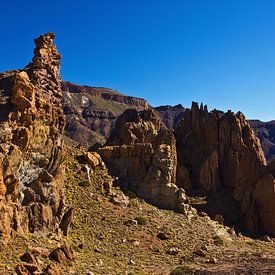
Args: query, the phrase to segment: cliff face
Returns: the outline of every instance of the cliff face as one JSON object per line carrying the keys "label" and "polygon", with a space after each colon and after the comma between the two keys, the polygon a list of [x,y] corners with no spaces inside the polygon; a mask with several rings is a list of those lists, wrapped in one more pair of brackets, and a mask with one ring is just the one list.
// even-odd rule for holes
{"label": "cliff face", "polygon": [[23,70],[12,71],[0,74],[0,197],[0,221],[1,243],[2,247],[8,242],[13,230],[21,232],[41,230],[47,230],[58,226],[58,222],[61,218],[64,204],[63,199],[63,170],[60,165],[62,160],[62,136],[65,122],[61,104],[61,82],[59,73],[61,57],[53,43],[54,34],[48,33],[34,40],[36,45],[32,62]]}
{"label": "cliff face", "polygon": [[106,143],[106,147],[100,148],[98,152],[101,156],[106,164],[111,174],[119,178],[120,185],[136,192],[138,196],[157,206],[168,209],[175,209],[181,211],[186,201],[186,198],[183,190],[178,188],[175,184],[176,176],[176,145],[173,133],[169,130],[161,130],[161,124],[156,112],[152,109],[139,112],[133,109],[129,109],[122,114],[117,120],[114,128]]}
{"label": "cliff face", "polygon": [[[273,235],[275,234],[274,226],[275,220],[275,215],[271,209],[275,208],[274,189],[274,177],[266,171],[266,161],[258,139],[249,125],[242,113],[236,113],[228,112],[223,115],[216,111],[208,112],[207,107],[202,105],[199,109],[197,104],[193,103],[191,110],[186,111],[183,119],[176,130],[178,162],[178,171],[184,170],[189,172],[188,176],[179,174],[177,180],[178,185],[186,188],[190,193],[195,191],[208,195],[212,211],[217,214],[223,214],[226,220],[234,224],[241,224],[243,220],[247,228],[254,233],[263,230]],[[268,194],[262,190],[269,190]],[[189,177],[190,182],[186,182]]]}
{"label": "cliff face", "polygon": [[104,143],[109,135],[117,117],[123,113],[127,108],[133,108],[140,110],[150,108],[146,100],[123,95],[111,89],[76,85],[68,82],[62,81],[62,92],[63,96],[62,103],[67,122],[66,121],[65,133],[68,137],[86,147],[88,147],[98,142]]}
{"label": "cliff face", "polygon": [[[254,131],[257,137],[259,138],[263,151],[268,162],[275,158],[275,121],[264,122],[257,120],[247,120],[250,126]],[[164,106],[160,106],[155,108],[158,112],[162,121],[163,125],[169,129],[175,129],[183,117],[186,110],[180,103],[179,105],[173,106],[168,105]],[[217,111],[221,117],[224,113],[222,111]]]}

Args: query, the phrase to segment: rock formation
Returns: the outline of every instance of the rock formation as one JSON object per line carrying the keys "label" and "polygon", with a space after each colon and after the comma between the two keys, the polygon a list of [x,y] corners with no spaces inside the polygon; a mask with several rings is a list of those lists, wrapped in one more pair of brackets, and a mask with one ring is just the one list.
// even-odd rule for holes
{"label": "rock formation", "polygon": [[6,72],[0,74],[0,194],[0,228],[1,248],[8,242],[13,230],[21,232],[42,230],[42,231],[57,227],[62,214],[64,204],[63,199],[63,170],[61,166],[62,156],[62,136],[65,122],[61,104],[61,81],[59,73],[61,56],[53,43],[54,33],[48,33],[35,39],[36,47],[34,51],[34,56],[32,61],[25,69]]}
{"label": "rock formation", "polygon": [[129,109],[122,114],[117,120],[114,128],[104,147],[98,150],[111,174],[119,178],[120,185],[136,192],[138,196],[157,206],[168,209],[175,209],[181,211],[186,201],[185,193],[175,185],[176,175],[176,145],[173,133],[169,130],[161,130],[161,124],[156,112],[151,109],[139,112],[134,109]]}
{"label": "rock formation", "polygon": [[[196,192],[207,195],[209,200],[213,214],[223,214],[226,220],[233,224],[237,224],[241,225],[243,220],[245,226],[252,232],[257,232],[264,231],[270,234],[275,235],[275,192],[274,177],[266,170],[266,161],[258,139],[241,112],[235,114],[229,111],[224,115],[217,111],[208,112],[207,107],[193,103],[191,110],[187,110],[175,133],[177,142],[178,168],[177,184],[181,187],[185,187],[189,193]],[[188,173],[179,173],[179,171],[188,171]]]}

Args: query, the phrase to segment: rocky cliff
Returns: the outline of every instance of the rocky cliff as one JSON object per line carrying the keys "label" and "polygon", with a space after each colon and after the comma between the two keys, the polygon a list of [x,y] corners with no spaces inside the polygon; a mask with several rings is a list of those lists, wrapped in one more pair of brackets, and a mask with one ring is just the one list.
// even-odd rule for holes
{"label": "rocky cliff", "polygon": [[7,243],[13,231],[24,232],[44,231],[58,226],[64,210],[63,191],[62,146],[62,136],[65,122],[61,104],[61,81],[59,73],[61,56],[53,43],[54,33],[48,33],[34,40],[36,45],[32,62],[23,70],[10,71],[0,74],[0,194],[0,228],[1,248]]}
{"label": "rocky cliff", "polygon": [[[247,120],[247,121],[251,127],[255,132],[260,141],[263,151],[268,162],[275,158],[275,121],[263,122],[259,120]],[[168,105],[160,106],[155,108],[158,112],[161,118],[163,125],[169,129],[175,129],[180,121],[183,117],[186,109],[180,104],[173,106]],[[221,111],[216,111],[219,112],[220,117],[225,113]]]}
{"label": "rocky cliff", "polygon": [[146,100],[129,96],[126,96],[111,89],[76,85],[69,82],[62,81],[62,103],[67,122],[66,121],[65,134],[71,139],[85,147],[89,147],[98,142],[104,143],[109,135],[117,117],[123,113],[127,108],[133,108],[140,110],[150,108]]}
{"label": "rocky cliff", "polygon": [[98,153],[100,154],[112,175],[118,177],[120,186],[135,192],[140,197],[153,204],[162,208],[171,209],[175,209],[181,211],[186,201],[184,190],[179,188],[175,185],[176,175],[176,143],[173,134],[170,130],[162,130],[160,121],[156,112],[152,109],[139,112],[133,109],[129,109],[118,118],[105,147],[99,149]]}
{"label": "rocky cliff", "polygon": [[229,111],[223,115],[216,111],[208,112],[207,107],[202,105],[199,109],[199,105],[193,102],[191,110],[186,111],[183,119],[179,124],[175,132],[177,141],[178,169],[178,175],[177,182],[178,186],[183,187],[190,193],[194,192],[207,195],[209,205],[213,214],[223,214],[226,220],[233,224],[237,224],[241,225],[243,220],[246,228],[253,232],[260,232],[261,230],[269,233],[275,236],[275,218],[273,210],[275,206],[274,177],[266,171],[266,161],[258,139],[241,112],[235,114]]}

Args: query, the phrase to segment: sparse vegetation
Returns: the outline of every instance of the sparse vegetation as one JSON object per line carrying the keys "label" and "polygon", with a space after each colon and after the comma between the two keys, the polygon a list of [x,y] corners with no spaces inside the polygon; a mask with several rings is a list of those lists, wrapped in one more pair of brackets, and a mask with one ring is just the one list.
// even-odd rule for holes
{"label": "sparse vegetation", "polygon": [[193,273],[194,270],[191,268],[187,266],[180,266],[176,268],[169,274],[172,275],[177,275],[188,274]]}
{"label": "sparse vegetation", "polygon": [[[66,172],[66,202],[74,208],[74,217],[69,237],[61,239],[54,234],[48,236],[30,233],[23,237],[17,236],[10,245],[8,251],[0,252],[0,274],[11,274],[21,255],[26,252],[30,246],[52,249],[66,241],[72,246],[76,254],[76,259],[72,267],[59,265],[63,274],[69,274],[72,270],[82,275],[90,271],[96,274],[186,274],[194,272],[204,266],[204,270],[208,269],[204,257],[194,258],[193,252],[207,242],[207,254],[219,258],[219,265],[215,266],[217,271],[228,271],[228,266],[245,257],[245,261],[239,269],[244,272],[248,266],[256,265],[258,271],[265,266],[272,268],[270,261],[264,260],[263,255],[268,253],[269,257],[275,257],[274,242],[257,242],[257,249],[260,253],[255,253],[255,246],[250,244],[256,241],[234,235],[231,242],[225,242],[216,234],[217,225],[199,217],[195,222],[178,213],[172,211],[159,209],[150,205],[138,198],[130,199],[130,205],[126,208],[112,204],[108,195],[102,192],[102,183],[107,177],[107,169],[98,167],[91,174],[91,184],[82,188],[81,183],[87,181],[87,174],[75,157],[79,154],[78,150],[71,147],[66,147],[67,152],[64,164]],[[163,241],[157,237],[159,232],[169,232],[169,240]],[[139,226],[124,226],[123,221],[133,219],[138,222]],[[168,250],[174,247],[179,247],[179,253],[175,255],[166,254]],[[41,259],[46,264],[50,264],[50,260]],[[114,188],[113,192],[121,192],[119,188]],[[214,261],[208,266],[215,265]],[[181,265],[175,268],[181,261]],[[230,234],[225,229],[226,234]]]}
{"label": "sparse vegetation", "polygon": [[224,244],[224,243],[223,239],[218,236],[217,235],[214,239],[214,244],[218,246],[223,246]]}
{"label": "sparse vegetation", "polygon": [[137,220],[138,225],[146,225],[147,223],[147,218],[145,217],[139,217],[141,216],[135,218],[136,222]]}

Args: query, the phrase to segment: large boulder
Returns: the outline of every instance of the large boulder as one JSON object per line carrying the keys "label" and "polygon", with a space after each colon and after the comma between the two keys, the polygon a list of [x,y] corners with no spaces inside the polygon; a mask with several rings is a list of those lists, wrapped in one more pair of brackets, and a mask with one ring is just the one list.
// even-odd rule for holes
{"label": "large boulder", "polygon": [[[275,236],[275,230],[273,221],[275,221],[275,214],[273,210],[275,206],[274,179],[266,167],[266,162],[265,157],[258,139],[241,112],[235,114],[229,110],[226,114],[216,111],[208,112],[207,107],[203,105],[199,107],[197,103],[193,103],[191,110],[186,110],[183,118],[175,132],[177,141],[178,171],[184,168],[188,170],[190,175],[191,185],[187,191],[194,192],[208,196],[211,214],[223,214],[226,220],[231,223],[246,227],[251,232],[257,232],[264,231]],[[187,184],[178,173],[177,186],[184,186]]]}
{"label": "large boulder", "polygon": [[13,230],[24,232],[29,230],[33,232],[37,230],[46,230],[58,226],[57,221],[61,218],[63,204],[63,170],[61,165],[62,159],[62,136],[65,122],[61,104],[61,81],[59,72],[61,56],[53,43],[54,33],[47,33],[34,40],[36,45],[32,62],[23,70],[10,71],[0,74],[0,213],[0,220],[1,244],[6,244]]}
{"label": "large boulder", "polygon": [[99,149],[98,151],[105,163],[111,174],[119,178],[120,185],[136,192],[138,196],[153,204],[162,208],[180,210],[186,199],[183,189],[179,189],[175,184],[176,176],[176,165],[177,161],[176,154],[176,145],[173,133],[169,130],[162,130],[159,118],[156,112],[151,109],[139,112],[133,109],[129,109],[122,114],[117,120],[114,128],[107,142],[105,147]]}

